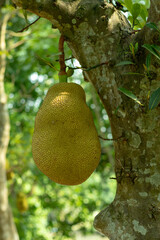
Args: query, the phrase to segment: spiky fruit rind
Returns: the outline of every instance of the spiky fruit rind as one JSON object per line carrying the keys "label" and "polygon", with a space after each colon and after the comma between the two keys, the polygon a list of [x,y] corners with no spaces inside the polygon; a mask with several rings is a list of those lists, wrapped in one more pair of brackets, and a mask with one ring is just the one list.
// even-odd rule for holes
{"label": "spiky fruit rind", "polygon": [[41,171],[56,183],[67,185],[76,185],[85,181],[93,172],[99,163],[101,151],[100,144],[96,129],[94,124],[92,115],[90,110],[86,104],[84,90],[80,85],[73,83],[59,83],[50,88],[36,117],[35,124],[35,130],[33,135],[32,148],[33,157],[36,164]]}

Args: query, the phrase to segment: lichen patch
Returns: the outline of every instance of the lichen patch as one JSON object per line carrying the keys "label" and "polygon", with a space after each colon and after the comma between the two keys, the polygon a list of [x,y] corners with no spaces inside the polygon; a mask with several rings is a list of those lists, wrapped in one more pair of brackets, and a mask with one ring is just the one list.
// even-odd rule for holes
{"label": "lichen patch", "polygon": [[146,235],[147,231],[147,230],[144,226],[140,225],[139,221],[135,220],[132,221],[133,225],[134,231],[138,232],[142,235]]}

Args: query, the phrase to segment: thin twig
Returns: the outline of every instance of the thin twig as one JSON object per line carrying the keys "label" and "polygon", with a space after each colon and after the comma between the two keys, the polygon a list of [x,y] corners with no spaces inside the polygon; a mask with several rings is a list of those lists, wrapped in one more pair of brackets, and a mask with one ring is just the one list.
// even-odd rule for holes
{"label": "thin twig", "polygon": [[23,42],[24,44],[26,40],[22,39],[24,40],[21,40],[15,43],[9,47],[8,51],[12,51],[11,50],[16,48],[23,44]]}
{"label": "thin twig", "polygon": [[124,136],[121,136],[116,139],[112,139],[104,138],[101,136],[97,136],[103,140],[108,141],[116,141],[123,137]]}
{"label": "thin twig", "polygon": [[82,67],[77,67],[73,68],[75,67],[69,67],[72,69],[77,70],[75,69],[80,69],[84,71],[89,71],[98,67],[104,65],[108,64],[110,62],[106,61],[108,62],[104,62],[93,66],[88,68]]}
{"label": "thin twig", "polygon": [[138,30],[132,30],[131,34],[134,34],[141,31],[140,29]]}
{"label": "thin twig", "polygon": [[38,17],[35,21],[23,28],[22,30],[18,31],[18,33],[21,32],[25,31],[27,29],[32,25],[36,23],[41,17]]}
{"label": "thin twig", "polygon": [[83,68],[82,66],[82,70],[85,71],[89,71],[103,65],[106,65],[110,62],[107,61],[105,62],[103,62],[101,63],[88,68]]}
{"label": "thin twig", "polygon": [[[75,58],[76,57],[72,57],[64,59],[64,61],[67,61]],[[57,62],[59,62],[59,59],[54,60]]]}
{"label": "thin twig", "polygon": [[29,35],[29,33],[28,32],[24,32],[20,33],[9,30],[6,31],[9,35],[19,37],[23,37]]}

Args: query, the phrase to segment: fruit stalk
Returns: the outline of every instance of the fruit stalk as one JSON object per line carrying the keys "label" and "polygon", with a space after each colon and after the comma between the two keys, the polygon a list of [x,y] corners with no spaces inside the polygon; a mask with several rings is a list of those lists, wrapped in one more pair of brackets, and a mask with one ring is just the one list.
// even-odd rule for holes
{"label": "fruit stalk", "polygon": [[59,60],[60,65],[59,78],[59,82],[67,82],[67,77],[66,68],[65,61],[64,46],[64,40],[65,42],[64,37],[65,36],[61,35],[59,41],[59,53],[60,51]]}

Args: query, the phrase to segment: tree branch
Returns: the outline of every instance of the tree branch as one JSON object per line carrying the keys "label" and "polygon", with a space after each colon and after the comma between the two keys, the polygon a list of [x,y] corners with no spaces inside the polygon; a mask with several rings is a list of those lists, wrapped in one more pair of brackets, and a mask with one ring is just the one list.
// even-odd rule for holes
{"label": "tree branch", "polygon": [[148,21],[151,22],[158,23],[160,20],[160,1],[158,0],[151,0],[151,3],[149,13]]}
{"label": "tree branch", "polygon": [[[56,27],[60,27],[58,21],[57,22],[59,15],[59,21],[62,20],[63,16],[61,14],[62,10],[59,5],[56,1],[50,0],[39,1],[31,0],[13,0],[13,4],[14,3],[19,7],[29,11],[33,13],[34,13],[39,16],[47,19],[51,21]],[[64,7],[62,6],[61,6],[62,9]]]}
{"label": "tree branch", "polygon": [[37,22],[40,18],[39,16],[35,21],[26,26],[22,29],[19,31],[17,32],[20,33],[24,31],[29,29],[28,28]]}
{"label": "tree branch", "polygon": [[89,10],[93,7],[101,2],[103,2],[103,0],[71,0],[65,1],[61,0],[57,1],[53,0],[45,0],[41,1],[29,0],[12,0],[17,6],[24,9],[34,13],[39,16],[47,19],[53,23],[55,27],[59,28],[59,30],[63,30],[61,29],[64,28],[64,24],[71,24],[74,18],[78,11],[79,18],[86,16]]}
{"label": "tree branch", "polygon": [[[0,82],[3,82],[4,81],[4,77],[6,64],[6,45],[5,38],[7,23],[10,17],[10,13],[6,14],[3,18],[3,21],[0,27],[1,27],[0,30],[0,49],[2,52],[2,54],[0,56]],[[1,98],[2,98],[1,94],[0,97]]]}
{"label": "tree branch", "polygon": [[59,76],[62,75],[66,75],[66,67],[65,62],[64,47],[64,42],[65,40],[63,35],[61,35],[59,41],[59,54],[60,52],[59,59],[60,67]]}
{"label": "tree branch", "polygon": [[0,55],[0,117],[0,151],[0,190],[1,188],[0,195],[0,240],[8,239],[19,240],[19,239],[15,226],[13,219],[12,213],[9,206],[8,201],[8,194],[6,178],[5,164],[6,160],[6,153],[8,145],[10,128],[9,117],[7,109],[5,88],[4,87],[4,80],[6,64],[6,46],[5,37],[6,33],[7,23],[12,14],[8,13],[3,15],[0,11],[0,15],[1,13],[3,17],[2,19],[2,23],[0,23],[0,51],[2,52]]}
{"label": "tree branch", "polygon": [[18,41],[13,44],[9,47],[8,48],[8,52],[15,48],[16,48],[26,42],[27,41],[23,39],[23,40]]}
{"label": "tree branch", "polygon": [[[125,55],[121,54],[129,45],[126,39],[131,38],[132,30],[125,16],[112,5],[103,0],[59,0],[55,1],[51,0],[41,0],[37,1],[33,0],[12,0],[14,3],[23,8],[49,20],[57,27],[65,38],[67,43],[72,51],[74,56],[78,59],[81,65],[86,67],[85,68],[90,71],[85,71],[85,75],[88,80],[92,82],[104,103],[104,104],[108,106],[108,114],[110,111],[110,116],[113,115],[112,110],[117,108],[122,101],[118,89],[118,85],[123,83],[118,83],[122,79],[119,75],[119,70],[114,67],[114,74],[112,70],[115,64],[124,60]],[[123,81],[124,83],[124,75],[123,77]]]}

